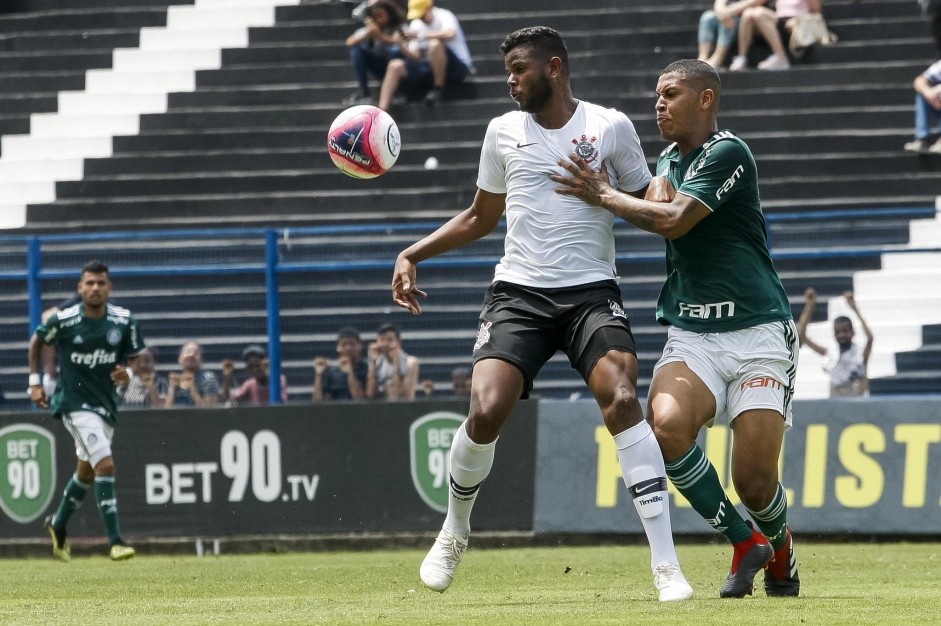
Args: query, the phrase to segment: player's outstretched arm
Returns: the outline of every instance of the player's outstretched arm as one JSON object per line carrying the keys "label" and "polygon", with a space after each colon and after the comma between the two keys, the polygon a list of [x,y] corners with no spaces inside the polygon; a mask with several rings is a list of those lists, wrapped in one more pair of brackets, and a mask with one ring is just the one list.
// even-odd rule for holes
{"label": "player's outstretched arm", "polygon": [[684,235],[700,221],[711,214],[710,210],[697,199],[683,194],[675,194],[671,202],[651,201],[636,198],[611,186],[606,166],[603,164],[597,172],[583,159],[572,153],[567,160],[563,159],[557,162],[571,175],[550,174],[549,179],[560,185],[554,190],[559,194],[574,196],[591,205],[600,207],[644,230],[669,239],[675,239]]}
{"label": "player's outstretched arm", "polygon": [[505,206],[505,194],[496,194],[478,189],[473,204],[429,235],[409,247],[398,255],[393,273],[392,286],[393,300],[400,306],[419,316],[421,312],[420,298],[427,297],[426,293],[417,288],[416,266],[420,262],[468,244],[492,232],[502,216]]}

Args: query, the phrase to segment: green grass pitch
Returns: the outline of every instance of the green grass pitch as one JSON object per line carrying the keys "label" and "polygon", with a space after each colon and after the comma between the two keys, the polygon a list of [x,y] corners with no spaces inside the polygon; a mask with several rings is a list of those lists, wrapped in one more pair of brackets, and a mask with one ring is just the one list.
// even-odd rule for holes
{"label": "green grass pitch", "polygon": [[76,558],[67,564],[44,558],[0,560],[4,590],[0,608],[1,624],[177,625],[194,624],[536,624],[766,624],[853,624],[941,624],[941,543],[845,544],[799,542],[797,550],[803,589],[798,599],[766,599],[757,575],[756,596],[740,600],[719,600],[717,591],[728,569],[730,548],[721,544],[680,545],[678,549],[686,575],[697,593],[690,602],[659,604],[652,586],[646,546],[475,549],[472,542],[452,588],[442,595],[423,589],[416,574],[424,551],[410,550],[207,556],[140,556],[128,562],[112,563],[105,556]]}

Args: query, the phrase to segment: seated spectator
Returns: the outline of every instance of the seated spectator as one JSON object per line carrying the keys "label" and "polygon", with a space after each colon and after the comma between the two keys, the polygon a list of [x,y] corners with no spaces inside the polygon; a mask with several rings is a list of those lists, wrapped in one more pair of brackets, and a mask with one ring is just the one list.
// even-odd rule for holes
{"label": "seated spectator", "polygon": [[192,341],[183,344],[177,361],[182,366],[182,371],[169,373],[169,386],[165,403],[165,407],[184,406],[194,406],[201,407],[218,405],[220,391],[219,380],[213,372],[202,369],[202,349],[199,343]]}
{"label": "seated spectator", "polygon": [[336,347],[338,357],[336,365],[330,365],[325,357],[319,356],[313,360],[314,374],[312,398],[315,403],[324,400],[363,400],[366,396],[368,365],[362,358],[362,345],[359,333],[356,328],[350,326],[339,329]]}
{"label": "seated spectator", "polygon": [[408,4],[408,44],[401,48],[403,58],[392,59],[388,64],[380,91],[379,108],[388,111],[396,94],[403,83],[412,88],[429,89],[423,102],[430,106],[439,102],[447,85],[460,84],[473,70],[472,60],[460,23],[451,11],[434,6],[434,0],[410,0]]}
{"label": "seated spectator", "polygon": [[764,6],[756,6],[744,10],[739,24],[739,46],[738,54],[733,60],[730,66],[730,71],[737,71],[745,69],[748,63],[748,56],[756,31],[770,46],[772,54],[757,65],[759,70],[783,70],[791,68],[787,50],[787,42],[794,25],[794,17],[810,13],[821,13],[821,0],[777,0],[774,10]]}
{"label": "seated spectator", "polygon": [[346,44],[349,48],[351,60],[358,84],[358,90],[343,101],[344,105],[373,104],[369,88],[369,76],[371,75],[381,81],[384,77],[390,59],[401,57],[401,46],[405,41],[405,14],[399,6],[391,0],[371,0],[366,7],[366,17],[363,25],[347,38]]}
{"label": "seated spectator", "polygon": [[[270,376],[270,360],[265,356],[260,358],[257,366],[253,366],[252,376],[230,394],[229,405],[245,405],[256,406],[270,404],[270,394],[269,384]],[[288,402],[288,388],[286,376],[282,374],[280,378],[280,400],[282,404]]]}
{"label": "seated spectator", "polygon": [[470,397],[472,372],[470,368],[464,367],[456,367],[451,371],[452,392],[455,397]]}
{"label": "seated spectator", "polygon": [[419,376],[420,362],[418,358],[407,354],[402,348],[399,328],[391,324],[384,324],[377,330],[377,340],[369,346],[368,354],[367,397],[391,400],[414,400]]}
{"label": "seated spectator", "polygon": [[167,378],[155,372],[157,354],[154,348],[146,347],[128,362],[129,370],[133,373],[127,386],[117,390],[122,399],[124,407],[137,408],[162,407],[165,403],[168,390],[168,383]]}
{"label": "seated spectator", "polygon": [[229,358],[223,359],[221,363],[222,375],[219,398],[220,402],[225,403],[230,401],[232,391],[248,380],[254,377],[261,370],[261,360],[267,356],[265,349],[260,345],[254,344],[245,348],[242,353],[243,369],[243,376],[236,377],[234,361]]}
{"label": "seated spectator", "polygon": [[749,8],[764,5],[768,0],[740,0],[732,2],[728,0],[715,0],[713,8],[702,13],[699,23],[698,38],[699,51],[698,59],[718,68],[725,64],[731,46],[737,43],[738,27],[742,12]]}
{"label": "seated spectator", "polygon": [[806,303],[797,325],[799,337],[802,345],[806,345],[819,354],[825,356],[826,360],[824,367],[830,378],[830,396],[863,396],[869,394],[869,383],[867,373],[867,367],[873,344],[873,335],[860,312],[852,292],[843,293],[846,301],[859,320],[867,339],[864,348],[853,342],[855,332],[851,318],[839,315],[834,321],[833,328],[836,346],[829,350],[806,335],[807,326],[812,316],[816,301],[816,291],[809,287],[805,292]]}
{"label": "seated spectator", "polygon": [[916,77],[913,84],[915,92],[915,140],[904,145],[904,150],[919,153],[941,154],[941,61],[936,61],[924,72]]}

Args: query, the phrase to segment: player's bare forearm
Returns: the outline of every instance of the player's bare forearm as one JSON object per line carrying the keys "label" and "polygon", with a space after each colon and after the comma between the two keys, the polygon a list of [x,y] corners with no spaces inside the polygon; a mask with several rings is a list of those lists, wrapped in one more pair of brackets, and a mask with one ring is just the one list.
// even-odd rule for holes
{"label": "player's bare forearm", "polygon": [[611,193],[606,193],[601,196],[600,206],[637,227],[649,232],[671,239],[685,233],[674,234],[680,213],[669,204],[639,199],[611,188]]}
{"label": "player's bare forearm", "polygon": [[574,196],[591,205],[600,207],[644,230],[673,240],[687,233],[693,226],[710,213],[709,209],[693,197],[676,194],[671,202],[655,202],[636,198],[613,187],[610,183],[606,165],[602,164],[597,172],[583,159],[572,153],[568,158],[557,161],[570,175],[551,174],[549,179],[559,184],[554,191],[562,195]]}
{"label": "player's bare forearm", "polygon": [[397,258],[392,281],[393,300],[400,306],[417,315],[422,311],[417,297],[426,297],[425,293],[416,288],[416,265],[422,261],[463,246],[477,240],[493,231],[502,216],[505,206],[505,195],[491,193],[478,189],[473,204],[426,237],[401,252]]}
{"label": "player's bare forearm", "polygon": [[34,334],[30,341],[28,352],[28,361],[29,373],[39,373],[42,351],[42,342],[37,335]]}

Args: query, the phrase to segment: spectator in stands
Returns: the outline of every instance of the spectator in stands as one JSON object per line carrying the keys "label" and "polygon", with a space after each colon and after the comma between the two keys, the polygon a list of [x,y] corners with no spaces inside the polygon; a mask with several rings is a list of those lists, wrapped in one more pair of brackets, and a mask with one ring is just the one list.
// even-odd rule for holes
{"label": "spectator in stands", "polygon": [[165,407],[184,406],[202,407],[218,405],[220,391],[219,380],[213,372],[202,368],[202,349],[199,343],[194,341],[189,341],[183,345],[179,354],[178,362],[183,370],[176,372],[171,372],[169,376],[169,386],[165,403]]}
{"label": "spectator in stands", "polygon": [[137,408],[162,407],[165,403],[168,390],[168,383],[167,378],[155,372],[157,353],[153,348],[147,347],[140,351],[137,356],[130,360],[127,370],[131,375],[128,385],[117,390],[122,399],[124,407]]}
{"label": "spectator in stands", "polygon": [[387,66],[380,93],[379,108],[389,110],[396,94],[403,83],[411,88],[428,88],[423,102],[428,106],[435,105],[440,100],[447,86],[462,82],[473,70],[473,62],[459,21],[451,11],[434,6],[434,0],[410,0],[408,4],[409,36],[408,45],[401,47],[403,58],[392,59]]}
{"label": "spectator in stands", "polygon": [[357,329],[347,325],[339,330],[336,344],[337,360],[336,365],[331,365],[325,357],[319,356],[313,360],[314,375],[312,397],[313,402],[325,400],[362,400],[366,397],[368,365],[362,358],[362,346],[360,334]]}
{"label": "spectator in stands", "polygon": [[347,38],[346,44],[349,48],[351,60],[358,84],[358,90],[343,101],[344,105],[373,104],[369,88],[369,76],[371,75],[381,81],[384,77],[390,59],[401,57],[401,46],[406,42],[406,21],[405,14],[399,6],[391,0],[371,0],[366,8],[367,14],[363,25]]}
{"label": "spectator in stands", "polygon": [[904,145],[904,150],[919,153],[941,154],[941,60],[934,63],[914,79],[913,85],[915,92],[915,140]]}
{"label": "spectator in stands", "polygon": [[717,69],[725,64],[730,49],[733,44],[737,44],[737,36],[740,18],[742,13],[749,8],[766,4],[767,0],[740,0],[736,1],[722,0],[715,0],[713,8],[703,12],[700,18],[698,35],[699,59],[708,63]]}
{"label": "spectator in stands", "polygon": [[506,215],[505,255],[496,266],[494,279],[486,295],[474,349],[469,416],[456,431],[451,442],[448,513],[436,540],[419,569],[423,584],[439,593],[450,586],[469,539],[471,512],[480,487],[491,471],[497,439],[518,400],[530,394],[535,376],[556,351],[564,351],[593,392],[617,450],[621,471],[650,542],[654,583],[661,601],[687,600],[694,594],[680,570],[672,538],[663,457],[637,398],[637,362],[635,346],[615,276],[613,226],[615,217],[579,200],[557,194],[547,172],[563,172],[557,159],[575,150],[599,169],[603,163],[616,175],[619,186],[642,197],[651,177],[634,125],[623,113],[575,99],[572,92],[567,50],[561,34],[541,25],[510,33],[501,44],[510,95],[520,108],[491,120],[484,138],[473,204],[430,234],[399,253],[392,276],[393,301],[417,316],[422,312],[420,301],[426,294],[415,283],[418,263],[488,236]]}
{"label": "spectator in stands", "polygon": [[471,369],[466,367],[456,367],[451,372],[451,378],[452,394],[456,397],[470,397],[472,378]]}
{"label": "spectator in stands", "polygon": [[[232,392],[229,402],[229,406],[243,405],[256,406],[269,404],[271,391],[269,387],[270,375],[270,360],[266,357],[262,357],[259,362],[251,377],[243,383],[239,388]],[[283,405],[288,402],[288,384],[285,374],[280,375],[280,401]]]}
{"label": "spectator in stands", "polygon": [[400,331],[394,324],[383,324],[377,331],[377,340],[370,345],[368,350],[367,397],[389,400],[414,400],[419,378],[420,361],[417,357],[407,354],[402,347]]}
{"label": "spectator in stands", "polygon": [[219,399],[220,403],[228,403],[231,399],[232,392],[240,387],[243,383],[252,378],[260,371],[261,360],[266,357],[266,350],[259,345],[253,344],[245,348],[242,353],[243,370],[240,375],[236,375],[234,359],[226,358],[221,361],[221,378]]}
{"label": "spectator in stands", "polygon": [[772,54],[764,60],[758,63],[758,70],[783,70],[791,67],[787,51],[787,43],[794,24],[794,17],[809,13],[821,13],[821,0],[776,0],[774,10],[764,6],[754,6],[743,11],[739,25],[739,37],[738,54],[733,60],[730,66],[730,71],[737,71],[745,69],[748,63],[748,55],[756,32],[771,46]]}
{"label": "spectator in stands", "polygon": [[843,294],[849,307],[857,317],[866,336],[866,343],[862,347],[853,341],[855,332],[852,320],[846,316],[838,316],[833,323],[833,329],[836,346],[830,349],[810,339],[806,334],[807,326],[812,317],[818,295],[812,287],[805,290],[805,305],[798,323],[798,332],[801,344],[807,346],[825,358],[824,369],[830,377],[830,396],[867,396],[869,392],[869,382],[867,374],[867,368],[874,338],[855,301],[853,292],[848,291]]}

